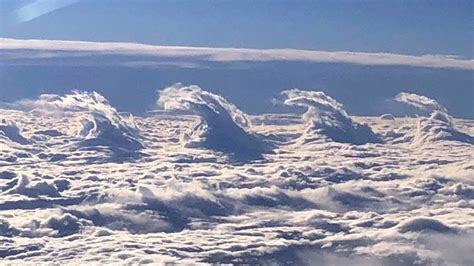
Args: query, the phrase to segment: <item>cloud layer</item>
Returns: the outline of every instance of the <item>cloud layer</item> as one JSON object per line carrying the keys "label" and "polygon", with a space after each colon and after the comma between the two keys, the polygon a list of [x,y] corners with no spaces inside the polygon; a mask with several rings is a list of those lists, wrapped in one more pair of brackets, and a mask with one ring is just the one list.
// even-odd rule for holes
{"label": "cloud layer", "polygon": [[[134,117],[145,156],[133,160],[111,161],[101,147],[120,146],[128,130],[126,118],[99,94],[77,92],[65,95],[44,95],[35,100],[22,101],[0,111],[0,260],[10,264],[43,263],[80,264],[89,263],[112,264],[271,264],[312,265],[315,261],[330,265],[442,265],[473,265],[474,207],[474,181],[472,177],[474,145],[455,138],[426,139],[421,146],[413,146],[413,136],[420,124],[420,118],[394,118],[386,120],[375,117],[350,117],[337,101],[321,92],[286,91],[287,103],[308,108],[305,124],[297,114],[272,114],[246,115],[222,97],[195,86],[174,86],[161,91],[159,102],[165,109],[178,112],[158,111],[147,117]],[[358,145],[336,141],[313,134],[315,141],[301,142],[300,137],[309,123],[314,129],[337,127],[344,129],[365,123],[382,139],[384,143]],[[263,136],[273,142],[273,152],[262,154],[263,160],[234,163],[224,160],[221,152],[214,152],[218,142],[246,148],[252,136]],[[177,138],[190,132],[206,133],[209,146],[186,147]],[[425,136],[451,128],[442,122],[447,119],[437,109],[426,124]],[[472,120],[453,119],[452,123],[472,133]],[[79,118],[96,118],[94,127],[84,127]],[[31,142],[21,145],[16,142],[18,132]],[[93,139],[98,140],[87,148],[75,148]],[[2,123],[12,135],[2,138]],[[76,134],[80,129],[91,129],[82,134]],[[413,99],[433,100],[412,95]]]}
{"label": "cloud layer", "polygon": [[132,56],[145,56],[161,58],[171,58],[199,60],[221,62],[246,61],[256,62],[277,61],[295,61],[325,63],[340,63],[381,66],[385,65],[456,69],[474,70],[474,60],[447,55],[423,55],[419,56],[385,53],[371,53],[340,51],[336,52],[292,49],[260,49],[193,47],[175,46],[160,46],[135,43],[105,42],[68,41],[60,40],[25,40],[0,38],[0,54],[3,59],[8,59],[57,58],[71,56],[113,55]]}

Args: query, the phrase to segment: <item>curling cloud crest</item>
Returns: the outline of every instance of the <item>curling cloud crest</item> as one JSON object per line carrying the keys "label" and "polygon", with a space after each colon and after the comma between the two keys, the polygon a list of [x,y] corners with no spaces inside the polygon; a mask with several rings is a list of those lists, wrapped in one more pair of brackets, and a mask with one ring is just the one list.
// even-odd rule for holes
{"label": "curling cloud crest", "polygon": [[33,100],[27,99],[18,101],[10,106],[16,109],[26,110],[26,111],[51,114],[75,113],[80,112],[99,113],[107,117],[115,124],[121,123],[121,118],[116,109],[112,107],[106,98],[96,92],[88,92],[74,91],[70,94],[63,95],[49,94],[44,94]]}
{"label": "curling cloud crest", "polygon": [[137,151],[143,148],[137,128],[133,120],[133,117],[125,118],[120,115],[114,107],[112,107],[106,98],[96,92],[85,92],[75,91],[71,94],[63,95],[45,94],[34,100],[21,100],[8,107],[45,115],[61,116],[64,115],[81,117],[82,128],[75,133],[83,139],[79,144],[80,147],[87,147],[106,146],[113,150],[115,154],[118,152],[123,156],[123,152]]}
{"label": "curling cloud crest", "polygon": [[186,146],[191,147],[202,147],[230,154],[235,158],[240,160],[257,159],[261,158],[262,154],[271,151],[270,145],[262,140],[257,136],[249,131],[250,124],[245,114],[234,105],[218,95],[203,90],[199,87],[194,85],[190,86],[182,86],[178,84],[160,91],[157,104],[166,110],[180,110],[189,111],[200,116],[201,121],[198,125],[194,127],[190,135],[185,137]]}
{"label": "curling cloud crest", "polygon": [[342,142],[355,144],[376,143],[381,142],[379,138],[372,131],[367,125],[363,125],[353,122],[344,109],[343,105],[321,91],[305,91],[297,89],[292,89],[281,92],[286,97],[283,104],[297,106],[306,107],[307,111],[303,115],[303,121],[308,124],[307,137],[316,133],[322,134],[337,142]]}
{"label": "curling cloud crest", "polygon": [[419,119],[417,128],[414,134],[413,140],[414,144],[420,144],[438,141],[441,140],[448,140],[457,141],[474,144],[474,137],[459,131],[455,128],[452,117],[448,113],[447,109],[435,100],[424,96],[410,93],[402,92],[395,97],[395,101],[409,105],[421,111],[426,117],[422,117]]}
{"label": "curling cloud crest", "polygon": [[183,86],[180,84],[176,84],[161,91],[159,95],[158,104],[166,110],[188,110],[200,115],[208,114],[208,110],[214,113],[223,115],[226,114],[238,125],[243,128],[249,128],[249,122],[244,113],[233,104],[229,102],[221,96],[212,93],[201,89],[201,88],[195,85],[187,86]]}
{"label": "curling cloud crest", "polygon": [[447,109],[440,104],[435,100],[427,97],[426,96],[418,95],[413,93],[401,92],[395,97],[395,101],[406,104],[415,108],[428,114],[432,113],[434,111],[438,111],[446,113],[448,113]]}

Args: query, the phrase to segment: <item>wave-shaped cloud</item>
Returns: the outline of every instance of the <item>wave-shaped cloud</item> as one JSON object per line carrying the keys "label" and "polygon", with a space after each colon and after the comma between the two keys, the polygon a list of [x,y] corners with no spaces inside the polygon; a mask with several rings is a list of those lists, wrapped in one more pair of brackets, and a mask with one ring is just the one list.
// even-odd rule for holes
{"label": "wave-shaped cloud", "polygon": [[308,126],[305,138],[312,139],[315,133],[320,133],[337,142],[342,142],[356,144],[375,143],[382,142],[368,126],[353,122],[344,109],[343,105],[321,91],[305,91],[297,89],[292,89],[281,92],[286,98],[283,104],[306,107],[307,111],[302,117]]}
{"label": "wave-shaped cloud", "polygon": [[448,55],[424,55],[418,56],[387,53],[373,53],[342,51],[324,51],[289,49],[260,49],[193,47],[175,46],[161,46],[136,43],[112,42],[96,42],[53,40],[27,40],[0,38],[0,55],[4,58],[11,60],[15,59],[54,58],[60,58],[70,56],[111,55],[160,57],[224,62],[243,61],[253,61],[257,62],[272,61],[297,61],[327,63],[340,63],[381,66],[387,66],[391,65],[434,68],[446,68],[470,70],[474,70],[474,60]]}
{"label": "wave-shaped cloud", "polygon": [[197,86],[182,86],[178,84],[160,91],[157,103],[166,110],[181,110],[190,111],[200,116],[201,121],[185,139],[187,146],[196,147],[202,147],[231,154],[237,159],[241,160],[256,159],[261,158],[263,153],[267,153],[271,151],[271,146],[249,131],[249,122],[245,114],[234,105],[222,97],[204,90]]}
{"label": "wave-shaped cloud", "polygon": [[411,93],[401,92],[393,99],[397,102],[405,104],[419,110],[421,115],[426,116],[419,119],[417,128],[414,134],[413,141],[416,144],[420,144],[442,140],[448,140],[457,141],[474,144],[474,137],[459,131],[455,127],[452,117],[448,113],[447,109],[435,100],[425,96]]}
{"label": "wave-shaped cloud", "polygon": [[122,159],[144,148],[140,140],[138,129],[133,120],[133,117],[128,118],[121,116],[105,97],[96,92],[88,92],[74,91],[70,94],[62,95],[48,94],[44,94],[33,100],[27,99],[18,101],[12,104],[3,105],[3,107],[31,112],[39,115],[58,116],[71,116],[76,117],[81,120],[81,124],[80,128],[71,127],[72,131],[82,140],[77,144],[82,148],[92,149],[103,146],[108,147],[113,153],[114,159]]}
{"label": "wave-shaped cloud", "polygon": [[440,104],[435,100],[422,95],[415,94],[413,93],[401,92],[395,97],[395,101],[409,105],[414,107],[422,111],[430,113],[437,110],[446,113],[448,112],[446,108]]}

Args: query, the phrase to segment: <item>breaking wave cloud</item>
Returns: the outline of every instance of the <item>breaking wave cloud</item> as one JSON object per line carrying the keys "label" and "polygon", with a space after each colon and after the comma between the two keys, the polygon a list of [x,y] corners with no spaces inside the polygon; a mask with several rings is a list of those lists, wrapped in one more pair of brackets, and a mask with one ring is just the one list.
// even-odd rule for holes
{"label": "breaking wave cloud", "polygon": [[[137,156],[139,151],[144,148],[139,135],[139,131],[133,120],[133,116],[124,117],[119,114],[115,108],[111,106],[107,99],[95,92],[86,92],[74,91],[74,93],[63,95],[44,94],[33,100],[22,100],[9,106],[15,109],[28,112],[39,117],[51,116],[56,117],[65,117],[70,118],[75,121],[66,129],[68,136],[75,137],[79,140],[71,146],[74,149],[87,149],[93,151],[105,150],[111,157],[108,159],[117,160],[123,160],[130,156]],[[53,127],[39,132],[43,135],[63,135]],[[22,139],[16,136],[17,141]]]}
{"label": "breaking wave cloud", "polygon": [[184,136],[185,145],[189,147],[201,147],[230,154],[238,160],[258,159],[262,158],[262,154],[271,152],[272,148],[270,143],[266,142],[260,137],[250,131],[250,122],[245,114],[234,105],[222,97],[201,89],[199,86],[186,86],[176,85],[162,90],[159,94],[158,104],[166,110],[180,110],[189,111],[199,116],[201,120],[190,132]]}
{"label": "breaking wave cloud", "polygon": [[301,119],[308,125],[303,137],[307,141],[315,138],[315,135],[322,135],[327,137],[334,141],[355,144],[377,143],[381,142],[378,136],[371,130],[369,126],[353,122],[346,112],[341,104],[321,91],[305,91],[297,89],[283,91],[282,93],[285,97],[284,104],[288,105],[301,106],[308,109]]}
{"label": "breaking wave cloud", "polygon": [[425,96],[403,92],[396,96],[395,100],[413,107],[419,110],[422,115],[428,115],[428,117],[423,117],[419,118],[418,124],[413,141],[416,144],[421,144],[443,140],[447,140],[465,142],[470,144],[474,144],[474,138],[468,134],[461,132],[455,128],[452,117],[448,114],[448,110],[436,101]]}

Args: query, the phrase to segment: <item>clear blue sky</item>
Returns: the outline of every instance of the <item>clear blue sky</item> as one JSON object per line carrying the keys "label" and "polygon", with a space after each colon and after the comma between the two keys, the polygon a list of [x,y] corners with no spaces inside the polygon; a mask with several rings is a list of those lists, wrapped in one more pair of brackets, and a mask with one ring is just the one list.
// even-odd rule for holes
{"label": "clear blue sky", "polygon": [[[0,0],[0,37],[76,40],[140,42],[153,44],[223,47],[279,48],[295,48],[333,51],[338,50],[380,52],[387,52],[416,55],[427,54],[451,54],[469,58],[473,58],[474,1],[461,1],[455,0],[407,1],[401,0],[359,1],[353,0],[339,1],[257,0],[101,0],[79,0],[72,4],[26,22],[20,22],[17,18],[17,9],[34,1],[20,0]],[[75,0],[42,0],[50,3],[72,2]]]}
{"label": "clear blue sky", "polygon": [[[456,55],[468,60],[473,58],[474,0],[429,0],[332,1],[304,0],[121,0],[0,0],[0,38],[30,39],[81,40],[101,42],[114,41],[167,45],[256,48],[290,48],[332,51],[343,51],[404,54],[417,56],[428,54]],[[247,112],[273,112],[272,97],[278,98],[282,90],[292,88],[323,90],[343,103],[351,114],[377,115],[385,111],[385,101],[404,91],[422,94],[435,99],[448,108],[451,114],[460,117],[474,118],[474,77],[472,68],[448,68],[416,67],[409,63],[404,65],[390,64],[384,66],[341,63],[279,62],[210,62],[195,68],[180,67],[178,63],[155,67],[130,67],[119,64],[129,62],[162,63],[160,58],[141,56],[100,55],[89,56],[71,52],[56,58],[32,57],[28,55],[17,60],[9,60],[13,52],[0,45],[0,101],[13,101],[23,98],[33,98],[42,93],[66,93],[72,89],[99,91],[121,110],[136,112],[146,111],[154,102],[156,90],[178,82],[197,85],[222,95]],[[186,62],[191,58],[182,58]]]}

